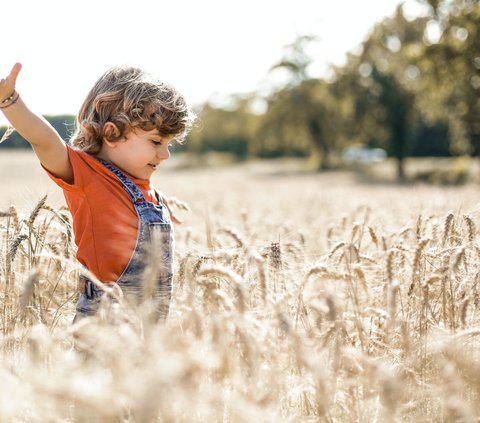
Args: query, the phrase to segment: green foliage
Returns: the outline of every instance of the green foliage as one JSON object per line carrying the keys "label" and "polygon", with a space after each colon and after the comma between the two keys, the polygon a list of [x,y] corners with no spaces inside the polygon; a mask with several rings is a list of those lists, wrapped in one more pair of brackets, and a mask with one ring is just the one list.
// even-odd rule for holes
{"label": "green foliage", "polygon": [[447,121],[454,141],[454,147],[457,152],[468,153],[474,156],[480,156],[480,43],[480,4],[476,1],[457,1],[441,2],[437,9],[443,12],[433,16],[438,26],[443,30],[439,42],[425,46],[423,57],[419,61],[420,69],[429,75],[429,79],[425,78],[425,88],[422,93],[426,103],[436,106],[429,108],[429,114],[432,119],[443,119]]}
{"label": "green foliage", "polygon": [[252,141],[257,126],[258,116],[251,112],[249,109],[252,99],[248,97],[243,98],[239,98],[232,99],[232,105],[230,109],[227,109],[207,103],[198,113],[199,118],[199,122],[189,135],[187,144],[184,146],[187,151],[199,154],[204,154],[210,151],[215,151],[225,153],[229,153],[239,159],[245,159],[249,154],[250,149],[254,148]]}
{"label": "green foliage", "polygon": [[411,147],[409,153],[410,156],[419,157],[447,157],[451,155],[449,141],[448,124],[444,122],[437,122],[431,125],[421,120],[414,129],[411,139]]}
{"label": "green foliage", "polygon": [[412,178],[414,182],[427,182],[431,184],[444,186],[447,185],[461,185],[467,182],[470,177],[470,157],[462,156],[451,159],[452,161],[446,165],[442,166],[432,166],[428,169],[424,169],[413,174]]}

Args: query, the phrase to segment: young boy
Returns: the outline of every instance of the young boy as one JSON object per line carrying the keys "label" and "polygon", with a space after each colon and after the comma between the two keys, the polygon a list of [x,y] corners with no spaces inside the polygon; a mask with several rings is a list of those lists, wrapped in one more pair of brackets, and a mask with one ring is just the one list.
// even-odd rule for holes
{"label": "young boy", "polygon": [[22,65],[16,63],[8,76],[0,81],[0,109],[12,125],[32,146],[42,166],[50,176],[63,190],[67,205],[72,215],[78,261],[88,270],[81,277],[83,282],[75,319],[94,313],[104,292],[102,285],[91,281],[96,279],[111,286],[116,283],[128,298],[139,301],[143,298],[145,274],[152,280],[152,266],[147,265],[154,263],[154,283],[150,290],[156,302],[159,319],[167,316],[172,288],[173,266],[173,235],[170,214],[165,200],[150,183],[150,177],[163,162],[169,158],[169,145],[175,139],[184,139],[195,117],[183,97],[172,87],[135,67],[114,67],[100,77],[89,92],[78,114],[75,132],[68,146],[45,119],[29,110],[14,87]]}

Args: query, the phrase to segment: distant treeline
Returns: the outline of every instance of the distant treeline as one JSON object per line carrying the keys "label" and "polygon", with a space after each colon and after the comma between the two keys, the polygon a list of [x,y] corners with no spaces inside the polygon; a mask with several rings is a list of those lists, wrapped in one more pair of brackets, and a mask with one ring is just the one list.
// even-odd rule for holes
{"label": "distant treeline", "polygon": [[[247,94],[234,94],[223,104],[208,102],[198,107],[199,122],[189,136],[186,144],[176,149],[202,154],[212,151],[230,153],[241,159],[252,157],[311,156],[317,158],[319,170],[335,167],[343,149],[353,145],[384,149],[398,162],[398,178],[404,177],[404,158],[411,156],[438,156],[463,155],[480,156],[480,2],[466,0],[421,0],[430,7],[429,15],[407,20],[400,5],[394,15],[377,24],[355,52],[349,53],[345,66],[332,68],[328,79],[310,77],[308,69],[315,58],[308,54],[317,39],[310,35],[301,36],[285,48],[283,56],[271,67],[271,75],[280,73],[285,76],[283,84]],[[70,115],[48,118],[66,139],[71,130],[73,119]],[[4,146],[25,146],[16,134]]]}
{"label": "distant treeline", "polygon": [[[244,159],[251,155],[262,158],[275,158],[287,156],[308,157],[311,153],[310,145],[301,143],[289,145],[283,145],[274,143],[270,146],[253,146],[253,140],[244,134],[240,126],[235,131],[235,127],[238,123],[238,111],[228,111],[221,109],[213,109],[206,112],[210,106],[206,105],[202,111],[202,118],[193,132],[195,141],[188,140],[184,145],[175,145],[175,151],[188,151],[200,154],[205,154],[211,151],[230,153],[240,159]],[[451,156],[449,137],[447,124],[439,123],[429,126],[422,121],[415,130],[411,137],[411,143],[409,147],[409,156],[414,157],[437,156]],[[75,117],[72,115],[46,116],[45,117],[65,141],[68,141],[73,131]],[[28,143],[18,132],[14,131],[5,142],[0,144],[0,148],[31,148]],[[218,129],[212,134],[206,134],[205,129],[206,123]],[[4,134],[8,127],[0,127],[0,139]],[[258,120],[259,116],[251,115],[251,120]],[[368,146],[375,147],[381,145],[373,142]],[[211,124],[218,118],[218,126]],[[233,126],[232,131],[227,128]]]}
{"label": "distant treeline", "polygon": [[[60,115],[56,116],[45,116],[48,122],[53,126],[63,139],[67,141],[70,137],[73,132],[74,128],[74,124],[75,118],[73,115]],[[18,132],[14,131],[13,133],[9,135],[7,140],[0,144],[0,148],[30,148],[30,146],[24,138],[20,136]],[[0,139],[5,133],[8,127],[0,127]]]}

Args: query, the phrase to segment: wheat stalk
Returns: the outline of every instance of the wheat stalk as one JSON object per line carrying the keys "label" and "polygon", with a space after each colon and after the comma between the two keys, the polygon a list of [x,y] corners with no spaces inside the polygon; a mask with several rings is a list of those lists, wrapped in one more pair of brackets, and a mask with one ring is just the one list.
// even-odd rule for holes
{"label": "wheat stalk", "polygon": [[47,195],[46,195],[40,199],[35,206],[26,221],[26,224],[28,228],[32,228],[34,222],[38,216],[41,210],[45,205],[47,199]]}
{"label": "wheat stalk", "polygon": [[8,127],[2,136],[0,140],[0,144],[7,140],[10,135],[15,131],[15,128],[13,127]]}
{"label": "wheat stalk", "polygon": [[468,231],[468,240],[471,242],[473,242],[475,238],[476,232],[476,226],[471,217],[467,215],[464,215],[463,217],[467,225]]}
{"label": "wheat stalk", "polygon": [[224,266],[218,265],[213,265],[209,266],[206,266],[198,272],[198,276],[202,276],[206,277],[211,276],[219,276],[224,278],[229,281],[233,284],[236,295],[237,304],[237,309],[242,315],[245,311],[245,297],[242,286],[243,284],[243,278],[238,274],[231,269]]}
{"label": "wheat stalk", "polygon": [[444,226],[443,237],[442,242],[442,244],[444,247],[448,239],[448,237],[451,231],[452,225],[454,218],[454,214],[450,212],[446,217],[445,219]]}

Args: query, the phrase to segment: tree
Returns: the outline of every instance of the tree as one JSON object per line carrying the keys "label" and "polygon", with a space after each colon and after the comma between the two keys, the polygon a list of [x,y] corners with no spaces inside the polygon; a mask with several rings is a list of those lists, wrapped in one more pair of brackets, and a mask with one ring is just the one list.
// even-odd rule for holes
{"label": "tree", "polygon": [[185,148],[189,151],[199,154],[203,154],[211,151],[215,151],[229,153],[241,159],[245,159],[248,155],[252,144],[253,134],[256,130],[258,117],[249,110],[249,105],[252,100],[251,96],[232,96],[229,107],[222,107],[207,103],[198,111],[199,123],[190,133]]}
{"label": "tree", "polygon": [[448,122],[450,132],[455,142],[454,147],[459,152],[480,156],[480,15],[480,5],[477,1],[459,0],[430,2],[432,9],[430,24],[436,25],[441,33],[440,39],[429,42],[424,48],[423,56],[418,62],[418,67],[423,73],[427,73],[431,76],[429,80],[425,81],[424,94],[424,105],[430,105],[435,104],[435,108],[427,108],[427,113],[434,117],[443,119]]}
{"label": "tree", "polygon": [[341,103],[335,99],[330,84],[322,80],[312,79],[307,79],[294,86],[290,86],[273,94],[268,101],[268,110],[262,119],[258,133],[259,144],[263,149],[281,151],[291,154],[314,154],[317,158],[319,170],[325,170],[332,167],[331,157],[333,152],[338,149],[340,144],[339,131],[339,118],[341,111]]}
{"label": "tree", "polygon": [[415,52],[423,41],[423,29],[426,23],[422,20],[411,22],[405,19],[402,8],[400,6],[393,17],[387,18],[374,27],[369,37],[362,45],[362,52],[356,55],[350,53],[346,66],[336,69],[336,85],[345,95],[353,98],[354,108],[351,120],[361,144],[385,147],[397,160],[397,179],[401,181],[405,180],[405,160],[408,154],[410,138],[419,114],[416,104],[417,86],[417,70],[411,57],[411,52]]}
{"label": "tree", "polygon": [[291,45],[286,46],[282,59],[271,67],[271,71],[282,70],[289,72],[290,77],[282,88],[272,93],[268,100],[268,108],[259,131],[259,135],[265,145],[266,140],[276,140],[277,144],[288,151],[292,151],[294,143],[300,148],[314,153],[318,160],[318,170],[324,170],[332,167],[331,157],[333,152],[339,148],[339,120],[341,120],[341,102],[337,100],[330,84],[325,81],[308,77],[308,67],[313,60],[306,52],[310,43],[317,40],[315,36],[299,36]]}

